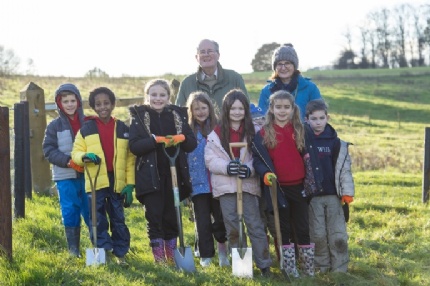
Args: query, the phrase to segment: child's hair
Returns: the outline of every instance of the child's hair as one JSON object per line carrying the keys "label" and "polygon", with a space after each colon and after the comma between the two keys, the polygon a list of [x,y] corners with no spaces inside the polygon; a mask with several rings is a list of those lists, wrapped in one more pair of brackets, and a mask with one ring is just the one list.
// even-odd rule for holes
{"label": "child's hair", "polygon": [[322,99],[316,99],[308,102],[306,106],[306,116],[304,117],[308,118],[310,114],[311,114],[316,111],[324,111],[327,116],[328,110],[328,104]]}
{"label": "child's hair", "polygon": [[251,148],[251,144],[253,140],[255,133],[254,125],[252,119],[250,112],[250,105],[247,97],[241,89],[232,89],[224,96],[223,101],[220,120],[221,138],[220,137],[222,147],[228,152],[229,148],[230,138],[230,111],[232,106],[236,100],[239,100],[243,105],[245,113],[244,119],[243,130],[242,134],[240,134],[240,142],[246,137],[247,142],[249,151]]}
{"label": "child's hair", "polygon": [[112,105],[116,104],[115,103],[115,95],[109,88],[105,87],[99,87],[90,92],[89,99],[89,104],[92,109],[95,109],[95,99],[96,95],[104,93],[104,94],[108,95],[109,98]]}
{"label": "child's hair", "polygon": [[75,95],[75,97],[77,97],[76,94],[70,91],[64,90],[65,91],[61,91],[58,95],[62,97],[65,97],[69,95]]}
{"label": "child's hair", "polygon": [[149,81],[148,81],[145,86],[144,88],[145,98],[148,99],[149,91],[150,88],[156,85],[159,85],[164,88],[167,92],[167,94],[170,101],[171,91],[170,85],[168,81],[164,79],[153,79]]}
{"label": "child's hair", "polygon": [[301,152],[304,148],[304,134],[305,134],[303,125],[301,121],[300,114],[300,110],[295,103],[294,96],[288,92],[284,90],[279,90],[272,94],[269,98],[269,109],[266,115],[266,121],[263,127],[265,133],[264,134],[263,142],[268,148],[272,149],[276,147],[277,143],[275,130],[273,126],[275,118],[274,113],[274,109],[275,101],[278,100],[287,99],[293,107],[293,114],[291,120],[291,124],[293,125],[294,131],[295,140],[297,149]]}
{"label": "child's hair", "polygon": [[[215,113],[213,104],[207,93],[203,91],[195,91],[190,94],[188,98],[186,106],[188,107],[188,111],[189,125],[196,135],[199,128],[201,133],[205,138],[213,130],[217,122],[217,118]],[[209,110],[209,114],[204,125],[199,127],[197,122],[195,121],[193,116],[192,105],[198,102],[200,102],[207,105]]]}

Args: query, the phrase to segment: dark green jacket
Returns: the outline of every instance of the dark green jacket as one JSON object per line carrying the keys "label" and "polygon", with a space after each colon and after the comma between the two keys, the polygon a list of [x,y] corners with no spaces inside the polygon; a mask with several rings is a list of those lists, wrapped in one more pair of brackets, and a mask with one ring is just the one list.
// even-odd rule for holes
{"label": "dark green jacket", "polygon": [[206,92],[210,97],[215,105],[215,108],[218,108],[218,112],[221,110],[223,99],[226,93],[232,89],[239,88],[248,96],[244,81],[241,75],[234,71],[233,70],[223,69],[221,65],[218,62],[217,75],[217,81],[211,89],[201,78],[202,72],[200,66],[197,72],[188,76],[181,82],[175,104],[179,106],[185,106],[190,93],[201,90]]}

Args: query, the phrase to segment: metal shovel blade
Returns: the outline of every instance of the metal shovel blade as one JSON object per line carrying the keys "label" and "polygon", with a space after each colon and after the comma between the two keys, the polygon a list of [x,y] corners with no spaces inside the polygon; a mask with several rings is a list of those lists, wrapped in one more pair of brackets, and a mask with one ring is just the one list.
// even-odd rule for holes
{"label": "metal shovel blade", "polygon": [[[174,254],[174,258],[177,268],[186,272],[195,272],[196,270],[194,262],[193,255],[191,248],[187,246],[188,247],[183,247],[181,250],[181,247],[175,249]],[[182,249],[182,254],[181,252]]]}
{"label": "metal shovel blade", "polygon": [[[232,271],[233,275],[238,277],[253,278],[253,267],[252,252],[252,248],[232,248]],[[243,256],[243,258],[240,257]]]}
{"label": "metal shovel blade", "polygon": [[93,265],[97,266],[97,265],[106,263],[106,256],[105,249],[103,248],[95,248],[91,249],[86,249],[86,266]]}

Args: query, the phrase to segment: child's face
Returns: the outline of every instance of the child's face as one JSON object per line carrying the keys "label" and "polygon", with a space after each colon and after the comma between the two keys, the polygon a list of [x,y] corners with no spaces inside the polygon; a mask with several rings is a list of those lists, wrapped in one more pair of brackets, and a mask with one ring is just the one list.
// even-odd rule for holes
{"label": "child's face", "polygon": [[274,100],[273,108],[273,112],[275,119],[275,123],[278,125],[282,127],[288,123],[291,119],[293,114],[293,107],[291,103],[288,99],[276,99],[278,100]]}
{"label": "child's face", "polygon": [[61,103],[63,111],[67,114],[66,115],[73,118],[78,106],[78,102],[76,96],[73,94],[68,94],[70,95],[62,96],[61,99]]}
{"label": "child's face", "polygon": [[148,91],[149,103],[150,107],[155,111],[160,113],[169,102],[169,98],[168,91],[160,85],[155,85],[151,87],[150,87]]}
{"label": "child's face", "polygon": [[203,124],[208,117],[209,115],[209,106],[206,104],[200,101],[197,101],[193,103],[192,106],[191,110],[192,110],[193,119],[197,121],[199,124]]}
{"label": "child's face", "polygon": [[111,114],[114,108],[114,106],[110,100],[109,96],[108,95],[104,93],[100,93],[95,96],[95,107],[94,109],[95,111],[103,122],[109,122],[110,118],[111,118]]}
{"label": "child's face", "polygon": [[307,121],[311,128],[314,132],[315,134],[319,134],[323,132],[328,121],[329,117],[325,112],[324,110],[317,110],[308,115]]}
{"label": "child's face", "polygon": [[230,122],[232,123],[236,123],[241,122],[244,118],[245,114],[245,110],[243,105],[241,101],[239,100],[235,100],[231,107],[229,115]]}
{"label": "child's face", "polygon": [[263,116],[259,116],[261,117],[257,117],[253,118],[253,123],[261,127],[262,126],[263,126],[265,121],[265,117]]}

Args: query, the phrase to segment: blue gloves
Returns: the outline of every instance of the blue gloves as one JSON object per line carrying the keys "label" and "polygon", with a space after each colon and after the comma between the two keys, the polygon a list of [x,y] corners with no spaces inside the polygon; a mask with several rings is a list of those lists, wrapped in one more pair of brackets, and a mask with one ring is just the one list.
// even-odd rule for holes
{"label": "blue gloves", "polygon": [[235,159],[237,160],[231,160],[227,166],[227,171],[228,175],[232,176],[237,175],[238,175],[239,171],[240,164],[239,160]]}
{"label": "blue gloves", "polygon": [[121,192],[121,195],[124,196],[124,208],[126,208],[130,207],[133,201],[133,195],[134,185],[129,184],[128,186],[127,184]]}
{"label": "blue gloves", "polygon": [[86,153],[82,158],[83,161],[86,162],[90,161],[97,165],[101,163],[101,161],[100,157],[93,153]]}
{"label": "blue gloves", "polygon": [[247,165],[243,164],[244,165],[240,165],[238,173],[239,174],[239,178],[244,179],[249,178],[251,176],[251,172],[250,168]]}

